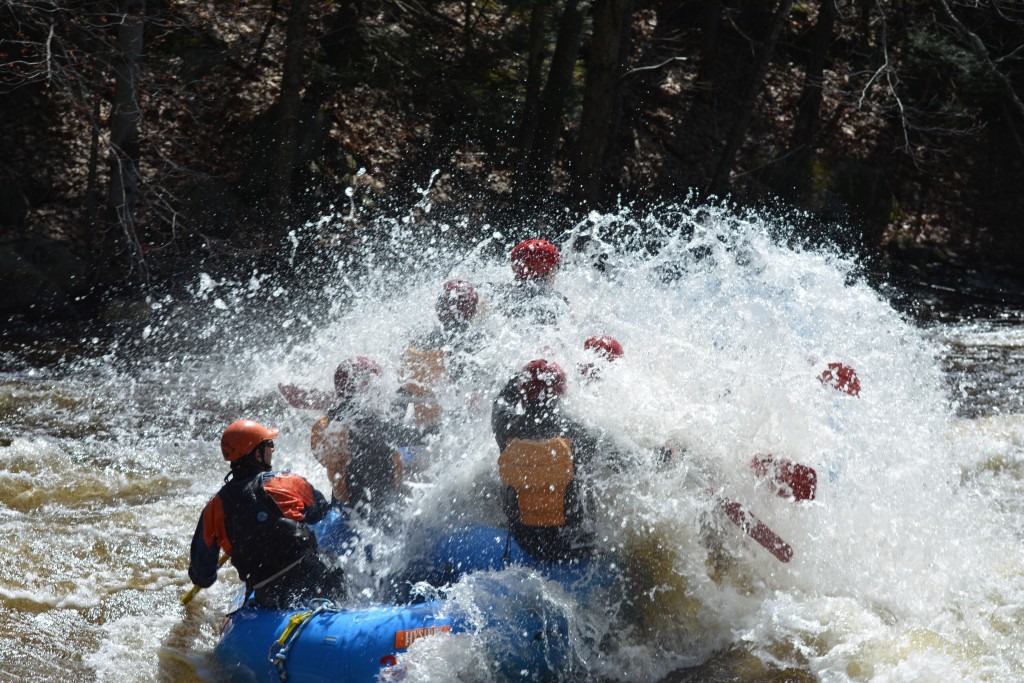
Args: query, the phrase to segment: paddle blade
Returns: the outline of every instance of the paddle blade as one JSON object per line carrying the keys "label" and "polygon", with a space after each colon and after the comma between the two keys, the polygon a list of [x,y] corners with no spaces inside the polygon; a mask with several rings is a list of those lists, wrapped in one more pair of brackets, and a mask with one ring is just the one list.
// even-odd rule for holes
{"label": "paddle blade", "polygon": [[817,479],[816,471],[811,467],[788,460],[759,455],[754,457],[751,463],[752,468],[757,475],[768,478],[776,487],[776,493],[781,497],[788,498],[792,497],[796,500],[814,500],[816,495]]}
{"label": "paddle blade", "polygon": [[301,409],[314,410],[324,412],[329,410],[333,405],[335,398],[333,394],[319,389],[311,388],[304,388],[294,384],[279,384],[277,388],[291,406]]}
{"label": "paddle blade", "polygon": [[738,503],[725,498],[719,498],[719,505],[731,521],[735,524],[748,536],[757,542],[781,562],[788,563],[793,557],[793,548],[764,523]]}
{"label": "paddle blade", "polygon": [[828,366],[819,376],[819,380],[824,384],[855,397],[859,396],[861,385],[855,369],[851,367],[838,362],[831,362]]}

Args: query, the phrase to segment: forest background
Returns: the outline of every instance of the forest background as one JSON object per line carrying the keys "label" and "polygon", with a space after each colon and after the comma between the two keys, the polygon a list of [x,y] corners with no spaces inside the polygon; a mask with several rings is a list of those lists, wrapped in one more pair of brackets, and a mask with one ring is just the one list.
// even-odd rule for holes
{"label": "forest background", "polygon": [[588,215],[625,204],[640,212],[675,202],[727,201],[734,205],[789,212],[803,239],[836,243],[888,278],[933,282],[1021,299],[1024,258],[1024,102],[1024,5],[1017,0],[257,0],[4,1],[0,16],[0,313],[22,322],[111,317],[113,303],[182,290],[200,272],[226,278],[259,269],[288,277],[281,251],[295,228],[332,210],[348,216],[316,241],[315,249],[346,251],[374,230],[373,216],[413,212],[427,198],[433,221],[452,221],[452,240],[498,224],[510,237],[555,236]]}

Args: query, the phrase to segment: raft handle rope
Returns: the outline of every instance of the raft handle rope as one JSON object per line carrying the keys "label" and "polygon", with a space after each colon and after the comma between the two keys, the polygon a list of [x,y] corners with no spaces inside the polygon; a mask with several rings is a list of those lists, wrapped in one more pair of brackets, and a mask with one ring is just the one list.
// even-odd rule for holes
{"label": "raft handle rope", "polygon": [[280,637],[271,645],[268,660],[277,669],[279,680],[283,683],[287,683],[288,677],[286,666],[290,649],[307,623],[316,615],[328,611],[339,611],[330,600],[324,600],[315,609],[304,612],[295,613],[290,618]]}

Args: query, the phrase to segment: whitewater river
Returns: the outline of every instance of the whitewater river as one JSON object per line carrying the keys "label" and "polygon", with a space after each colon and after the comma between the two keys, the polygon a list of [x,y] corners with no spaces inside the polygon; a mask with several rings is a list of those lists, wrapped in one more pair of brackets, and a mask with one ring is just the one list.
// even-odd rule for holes
{"label": "whitewater river", "polygon": [[[598,215],[579,228],[590,240],[563,239],[565,262],[556,283],[572,305],[558,326],[538,327],[506,319],[490,304],[478,325],[484,341],[473,357],[477,369],[441,393],[445,427],[424,454],[405,509],[411,530],[463,519],[498,524],[496,450],[489,428],[489,403],[500,387],[525,361],[547,356],[571,371],[567,409],[637,456],[637,467],[607,475],[594,514],[602,544],[650,570],[642,622],[618,620],[617,605],[578,605],[567,595],[550,597],[571,623],[573,656],[565,680],[679,680],[681,670],[700,665],[700,681],[770,681],[774,669],[820,681],[1024,681],[1024,313],[995,306],[916,322],[863,280],[856,264],[827,252],[785,246],[771,219],[677,209],[641,219]],[[274,464],[303,474],[324,491],[327,478],[310,453],[307,435],[317,413],[292,408],[278,394],[278,381],[327,388],[336,362],[350,355],[370,355],[384,366],[387,393],[399,385],[401,355],[410,340],[434,325],[433,301],[443,281],[458,276],[477,284],[486,302],[511,276],[506,257],[511,244],[494,225],[461,247],[445,247],[446,224],[379,223],[357,259],[331,257],[338,233],[359,244],[341,218],[329,217],[296,233],[293,265],[307,277],[300,291],[258,273],[237,282],[198,277],[189,298],[152,300],[150,318],[118,334],[0,348],[0,681],[221,681],[211,653],[238,580],[233,569],[185,608],[187,547],[199,512],[226,472],[216,444],[223,426],[243,415],[282,428]],[[422,639],[400,660],[408,681],[491,681],[490,646],[510,636],[483,631]],[[784,565],[718,517],[713,501],[686,475],[693,467],[752,510],[794,547],[794,560]],[[814,467],[820,478],[816,501],[781,499],[748,467],[754,453],[774,453]],[[613,334],[627,350],[593,385],[577,380],[583,340],[594,334]],[[377,540],[379,567],[349,566],[357,600],[372,600],[370,576],[402,561],[400,534]],[[831,361],[854,367],[862,386],[859,398],[831,389],[816,379]],[[643,455],[669,441],[686,449],[685,456],[666,465],[646,466]],[[472,613],[478,599],[472,581],[451,588],[452,609]]]}

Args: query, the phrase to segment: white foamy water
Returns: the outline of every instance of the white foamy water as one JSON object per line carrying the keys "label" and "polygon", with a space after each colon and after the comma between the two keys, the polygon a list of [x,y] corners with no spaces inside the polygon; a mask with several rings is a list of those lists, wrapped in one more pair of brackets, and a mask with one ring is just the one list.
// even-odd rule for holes
{"label": "white foamy water", "polygon": [[[0,516],[5,547],[18,549],[0,571],[0,609],[6,617],[0,668],[16,678],[124,681],[217,680],[209,655],[237,580],[232,569],[187,609],[179,607],[190,536],[201,507],[225,474],[215,443],[223,426],[242,415],[283,428],[275,464],[300,472],[327,492],[326,476],[309,451],[309,428],[318,414],[289,407],[275,389],[279,381],[328,388],[335,364],[350,355],[370,355],[386,368],[380,401],[398,388],[407,343],[436,324],[433,303],[444,280],[457,276],[475,284],[486,303],[472,378],[449,385],[438,395],[445,411],[442,431],[422,456],[403,515],[406,535],[374,536],[377,567],[350,559],[353,582],[370,592],[375,573],[394,571],[432,528],[464,522],[502,523],[489,403],[523,363],[542,356],[562,364],[570,378],[565,410],[608,437],[628,461],[593,474],[597,502],[593,510],[602,546],[625,563],[647,568],[643,616],[628,614],[637,596],[609,595],[587,601],[520,567],[466,578],[449,591],[449,609],[480,628],[453,636],[422,639],[401,659],[409,681],[498,680],[493,664],[509,638],[487,626],[497,596],[508,590],[566,622],[569,631],[571,677],[652,681],[737,644],[770,665],[803,669],[823,681],[1004,681],[1024,678],[1020,623],[1024,617],[1023,415],[959,418],[941,364],[947,345],[1018,344],[1020,331],[953,328],[941,334],[916,328],[859,278],[855,264],[829,253],[789,247],[772,237],[782,225],[705,206],[700,212],[679,208],[646,217],[594,216],[570,235],[529,235],[559,240],[565,260],[555,283],[572,308],[556,327],[506,320],[495,304],[496,289],[512,279],[506,256],[514,241],[490,225],[463,248],[443,247],[447,225],[396,223],[366,239],[364,258],[346,262],[322,253],[303,291],[284,290],[258,274],[242,282],[198,281],[193,301],[159,301],[156,319],[131,342],[42,376],[17,372],[0,379],[10,445],[0,449]],[[748,508],[794,547],[793,561],[784,565],[726,521],[693,473]],[[759,452],[814,466],[820,478],[816,501],[781,499],[748,465]],[[582,382],[583,340],[598,333],[620,339],[626,356],[603,368],[600,382]],[[862,386],[859,398],[837,392],[816,379],[831,361],[855,367]],[[331,217],[296,234],[298,243],[332,234],[341,223]],[[686,451],[664,465],[653,453],[669,441]]]}

